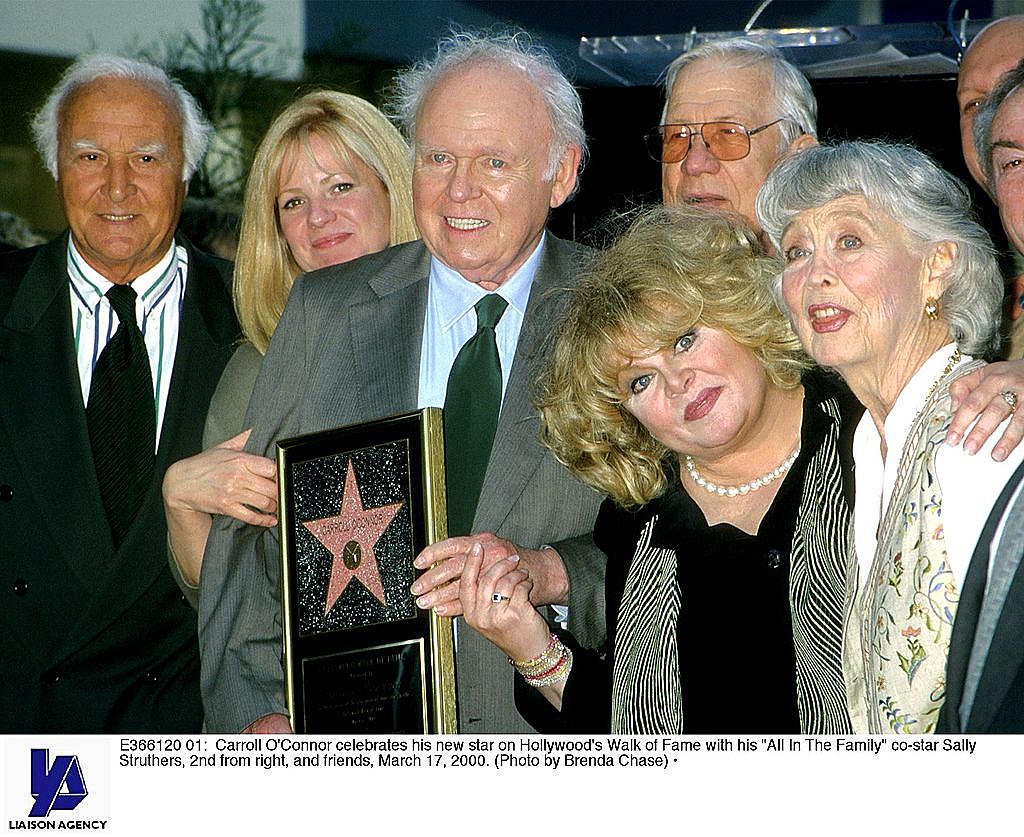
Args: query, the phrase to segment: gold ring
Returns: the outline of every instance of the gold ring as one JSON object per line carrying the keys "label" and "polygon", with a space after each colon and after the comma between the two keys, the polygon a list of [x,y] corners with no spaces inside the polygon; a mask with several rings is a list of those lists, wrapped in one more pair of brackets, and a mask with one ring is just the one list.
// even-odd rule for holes
{"label": "gold ring", "polygon": [[1018,404],[1018,397],[1016,393],[1010,390],[1006,390],[1001,393],[1003,400],[1009,408],[1012,415],[1016,411]]}

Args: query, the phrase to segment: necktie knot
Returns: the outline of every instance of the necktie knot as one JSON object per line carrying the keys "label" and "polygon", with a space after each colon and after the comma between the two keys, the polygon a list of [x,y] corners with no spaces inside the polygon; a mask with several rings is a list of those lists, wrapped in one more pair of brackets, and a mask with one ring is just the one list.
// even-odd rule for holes
{"label": "necktie knot", "polygon": [[137,327],[135,304],[138,295],[130,285],[119,285],[115,284],[108,290],[106,297],[117,316],[120,324]]}
{"label": "necktie knot", "polygon": [[500,320],[508,304],[506,300],[498,294],[488,294],[476,303],[475,308],[477,317],[478,331],[489,329],[493,331]]}

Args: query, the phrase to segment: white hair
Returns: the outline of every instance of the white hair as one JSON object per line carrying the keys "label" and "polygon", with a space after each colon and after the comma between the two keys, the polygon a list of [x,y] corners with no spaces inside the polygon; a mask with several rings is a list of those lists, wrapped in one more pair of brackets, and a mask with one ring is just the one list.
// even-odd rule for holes
{"label": "white hair", "polygon": [[787,117],[787,121],[780,124],[780,151],[785,149],[802,134],[816,135],[817,102],[810,84],[801,71],[788,61],[773,46],[747,38],[733,38],[719,41],[709,41],[677,57],[666,69],[665,92],[666,101],[661,121],[666,122],[668,105],[676,79],[681,71],[699,60],[710,59],[718,66],[738,69],[765,64],[770,74],[770,93],[777,116]]}
{"label": "white hair", "polygon": [[160,68],[141,61],[112,55],[96,54],[78,60],[68,68],[41,108],[34,116],[31,126],[37,149],[46,167],[54,178],[58,178],[58,160],[59,128],[64,108],[70,96],[85,85],[106,78],[126,79],[151,87],[168,101],[177,111],[181,121],[183,165],[182,180],[187,182],[201,163],[207,147],[212,129],[193,96],[178,82],[172,79]]}
{"label": "white hair", "polygon": [[553,135],[544,177],[547,181],[553,178],[568,148],[574,145],[580,149],[579,171],[583,168],[587,155],[587,143],[579,94],[546,49],[534,43],[526,32],[517,32],[493,35],[468,32],[456,32],[438,42],[435,56],[420,61],[397,75],[392,90],[390,111],[402,126],[411,144],[415,146],[417,118],[424,101],[440,81],[454,71],[469,67],[493,65],[510,69],[522,74],[537,90],[546,105]]}
{"label": "white hair", "polygon": [[[782,160],[768,175],[757,197],[757,215],[776,250],[782,252],[781,239],[787,227],[800,212],[822,206],[845,195],[861,195],[871,207],[887,215],[923,246],[950,240],[956,247],[940,310],[960,350],[967,354],[984,357],[997,348],[1003,283],[989,235],[973,216],[970,194],[962,182],[945,171],[924,153],[909,145],[877,142],[852,141],[831,145],[817,145]],[[776,277],[776,297],[780,298],[781,274]]]}

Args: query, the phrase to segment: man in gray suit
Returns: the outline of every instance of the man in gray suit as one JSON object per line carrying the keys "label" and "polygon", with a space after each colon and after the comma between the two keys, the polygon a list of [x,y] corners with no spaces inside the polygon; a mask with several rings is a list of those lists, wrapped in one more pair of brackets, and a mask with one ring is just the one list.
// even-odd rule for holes
{"label": "man in gray suit", "polygon": [[[548,212],[572,195],[586,146],[579,97],[548,55],[520,37],[487,38],[459,34],[440,43],[436,57],[415,66],[399,77],[397,103],[414,147],[414,207],[423,240],[299,277],[268,352],[245,421],[254,427],[246,450],[270,455],[276,439],[445,403],[450,371],[478,328],[477,308],[487,296],[499,295],[502,311],[492,334],[500,365],[500,412],[470,528],[533,547],[588,532],[601,498],[571,477],[538,443],[539,420],[529,401],[544,338],[560,314],[561,296],[551,292],[572,284],[588,252],[544,232]],[[216,521],[204,560],[199,609],[203,696],[209,730],[287,732],[283,691],[277,533],[223,518]],[[512,669],[499,651],[469,629],[458,631],[457,680],[461,731],[473,733],[530,732],[513,707]]]}

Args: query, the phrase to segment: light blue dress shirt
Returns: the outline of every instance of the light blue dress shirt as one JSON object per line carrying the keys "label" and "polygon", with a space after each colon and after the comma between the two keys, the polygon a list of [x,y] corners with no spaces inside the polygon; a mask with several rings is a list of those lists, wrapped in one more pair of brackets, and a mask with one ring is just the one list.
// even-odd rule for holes
{"label": "light blue dress shirt", "polygon": [[[463,345],[475,335],[477,328],[475,304],[490,292],[467,280],[436,258],[432,256],[428,288],[428,295],[420,358],[418,407],[444,406],[448,377],[456,356]],[[507,301],[508,306],[496,328],[496,339],[502,372],[502,399],[505,393],[534,278],[546,237],[546,232],[527,261],[495,291]]]}

